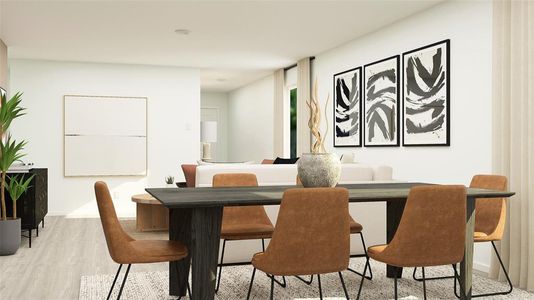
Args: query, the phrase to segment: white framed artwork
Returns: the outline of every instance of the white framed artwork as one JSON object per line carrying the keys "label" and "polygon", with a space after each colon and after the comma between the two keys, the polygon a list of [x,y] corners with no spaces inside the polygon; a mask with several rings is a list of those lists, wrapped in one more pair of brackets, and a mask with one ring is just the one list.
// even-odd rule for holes
{"label": "white framed artwork", "polygon": [[145,176],[147,172],[147,98],[137,97],[89,96],[66,95],[64,99],[64,176],[68,177],[75,176]]}

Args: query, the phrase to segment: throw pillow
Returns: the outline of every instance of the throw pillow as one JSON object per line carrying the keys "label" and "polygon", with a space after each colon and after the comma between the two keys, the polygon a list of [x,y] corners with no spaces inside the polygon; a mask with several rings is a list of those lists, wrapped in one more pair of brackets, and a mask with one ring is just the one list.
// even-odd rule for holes
{"label": "throw pillow", "polygon": [[297,162],[299,158],[282,158],[278,157],[274,160],[273,164],[295,164]]}

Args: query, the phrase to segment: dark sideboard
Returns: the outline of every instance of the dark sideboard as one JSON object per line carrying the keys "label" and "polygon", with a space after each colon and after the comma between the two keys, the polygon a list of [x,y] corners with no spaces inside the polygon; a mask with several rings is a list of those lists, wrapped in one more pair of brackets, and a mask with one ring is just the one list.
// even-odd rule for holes
{"label": "dark sideboard", "polygon": [[[16,175],[20,175],[26,178],[31,175],[35,175],[31,182],[28,190],[17,200],[17,215],[21,220],[21,229],[28,232],[29,246],[31,248],[32,231],[35,229],[38,237],[38,227],[41,222],[44,228],[44,219],[48,211],[48,176],[46,168],[33,168],[35,169],[30,169],[28,173],[8,173],[7,176]],[[12,209],[12,202],[8,192],[6,190],[6,203],[8,215],[11,215]]]}

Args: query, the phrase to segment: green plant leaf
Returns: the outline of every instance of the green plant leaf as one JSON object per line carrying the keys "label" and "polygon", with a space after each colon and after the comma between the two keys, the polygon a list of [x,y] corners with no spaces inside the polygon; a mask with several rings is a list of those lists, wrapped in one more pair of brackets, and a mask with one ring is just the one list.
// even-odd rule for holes
{"label": "green plant leaf", "polygon": [[0,102],[0,135],[3,135],[9,128],[13,120],[25,114],[25,109],[19,106],[22,100],[22,93],[18,92],[9,100],[7,100],[6,95],[2,95]]}
{"label": "green plant leaf", "polygon": [[8,177],[9,181],[7,183],[5,187],[9,194],[13,202],[17,201],[27,190],[31,181],[35,175],[32,175],[24,180],[23,176],[16,175]]}
{"label": "green plant leaf", "polygon": [[14,162],[19,160],[26,155],[20,152],[24,147],[26,145],[26,141],[22,141],[17,143],[14,139],[13,141],[10,134],[6,140],[0,142],[0,171],[7,172],[8,170]]}

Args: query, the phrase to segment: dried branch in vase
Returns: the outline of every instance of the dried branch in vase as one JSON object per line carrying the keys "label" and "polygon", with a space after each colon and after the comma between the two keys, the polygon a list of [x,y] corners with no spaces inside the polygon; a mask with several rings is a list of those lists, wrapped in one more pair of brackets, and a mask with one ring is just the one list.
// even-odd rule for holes
{"label": "dried branch in vase", "polygon": [[325,134],[326,135],[322,136],[320,131],[321,111],[318,99],[317,92],[317,80],[315,80],[313,92],[310,101],[305,101],[310,110],[310,117],[308,123],[311,132],[315,139],[315,141],[312,146],[311,152],[315,154],[320,153],[326,153],[325,149],[324,144],[328,130],[328,120],[326,116],[326,110],[329,100],[329,94],[326,101],[325,106],[325,113],[326,129]]}

